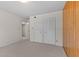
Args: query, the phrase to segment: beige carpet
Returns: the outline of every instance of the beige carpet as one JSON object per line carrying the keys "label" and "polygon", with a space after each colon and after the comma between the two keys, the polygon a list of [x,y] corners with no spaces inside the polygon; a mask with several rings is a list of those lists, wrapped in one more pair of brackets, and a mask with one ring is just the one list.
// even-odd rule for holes
{"label": "beige carpet", "polygon": [[52,45],[44,44],[32,42],[25,40],[23,40],[15,43],[2,48],[0,48],[0,56],[3,57],[66,57],[65,53],[62,47],[60,47]]}

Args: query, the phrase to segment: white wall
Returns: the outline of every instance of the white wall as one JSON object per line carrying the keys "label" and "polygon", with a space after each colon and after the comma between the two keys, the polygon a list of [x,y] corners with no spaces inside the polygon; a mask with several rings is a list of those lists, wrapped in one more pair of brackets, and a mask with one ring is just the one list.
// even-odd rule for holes
{"label": "white wall", "polygon": [[20,18],[20,17],[5,11],[0,10],[0,47],[2,47],[15,42],[22,39],[22,29],[21,20],[23,20],[23,18]]}
{"label": "white wall", "polygon": [[[48,30],[53,33],[55,32],[55,34],[54,35],[49,33],[49,32],[47,36],[49,35],[49,38],[52,37],[52,40],[51,41],[52,44],[54,43],[55,45],[57,45],[57,46],[63,46],[63,23],[62,22],[63,22],[63,12],[62,11],[52,12],[51,13],[42,14],[42,15],[36,15],[37,18],[36,19],[34,19],[34,16],[32,16],[30,17],[30,39],[31,39],[31,41],[43,42],[44,44],[45,42],[43,42],[44,41],[44,38],[42,38],[42,36],[44,37],[44,35],[41,34],[45,32],[45,30]],[[50,29],[47,29],[46,27],[45,28],[41,27],[45,25],[46,22],[45,20],[47,20],[50,19],[50,22],[49,23],[51,23],[51,26],[50,26],[51,28]],[[45,29],[45,30],[43,30],[41,29],[39,30],[39,28],[42,28]],[[55,40],[53,36],[55,36]],[[55,27],[52,26],[54,25]],[[48,43],[49,43],[50,41],[48,40],[49,42]],[[53,27],[53,29],[51,29]],[[54,41],[53,43],[52,41]],[[56,20],[54,21],[54,20]],[[55,23],[55,22],[57,22]],[[54,31],[54,30],[56,30]],[[44,21],[43,21],[44,20]],[[54,25],[55,24],[55,25]]]}

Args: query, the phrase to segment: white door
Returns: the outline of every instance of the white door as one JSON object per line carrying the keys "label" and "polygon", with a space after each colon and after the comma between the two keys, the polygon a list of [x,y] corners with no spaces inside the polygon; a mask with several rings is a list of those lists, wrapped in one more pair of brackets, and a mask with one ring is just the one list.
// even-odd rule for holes
{"label": "white door", "polygon": [[30,40],[36,42],[42,42],[42,28],[41,21],[38,15],[35,19],[34,16],[30,18]]}
{"label": "white door", "polygon": [[56,37],[55,33],[56,27],[55,25],[56,21],[55,23],[55,18],[51,16],[50,16],[46,17],[46,19],[44,21],[44,26],[43,24],[44,28],[43,26],[44,30],[44,43],[53,44],[55,44],[55,35]]}

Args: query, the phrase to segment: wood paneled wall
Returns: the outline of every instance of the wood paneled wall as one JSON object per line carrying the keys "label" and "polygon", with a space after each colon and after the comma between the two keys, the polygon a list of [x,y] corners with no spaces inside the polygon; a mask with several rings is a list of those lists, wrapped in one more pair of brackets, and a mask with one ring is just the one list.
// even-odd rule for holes
{"label": "wood paneled wall", "polygon": [[63,24],[64,24],[63,28],[64,34],[63,32],[64,38],[64,49],[68,57],[69,56],[73,56],[71,57],[79,56],[79,1],[70,1],[66,3],[64,9],[64,19]]}

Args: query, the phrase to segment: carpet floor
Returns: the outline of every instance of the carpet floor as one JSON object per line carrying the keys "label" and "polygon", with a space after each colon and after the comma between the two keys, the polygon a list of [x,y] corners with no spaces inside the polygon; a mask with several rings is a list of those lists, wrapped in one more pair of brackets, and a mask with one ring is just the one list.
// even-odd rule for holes
{"label": "carpet floor", "polygon": [[17,42],[4,47],[1,47],[0,50],[0,57],[66,57],[66,55],[63,48],[61,47],[56,46],[54,45],[46,44],[31,42],[26,40],[22,40],[22,41]]}

